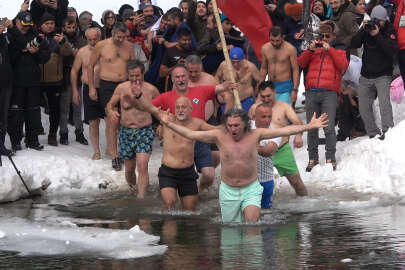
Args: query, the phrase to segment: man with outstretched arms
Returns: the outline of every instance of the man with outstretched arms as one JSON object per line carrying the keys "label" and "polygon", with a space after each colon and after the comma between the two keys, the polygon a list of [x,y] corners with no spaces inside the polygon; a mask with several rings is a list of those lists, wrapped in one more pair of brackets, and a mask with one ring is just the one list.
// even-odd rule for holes
{"label": "man with outstretched arms", "polygon": [[221,128],[205,131],[194,131],[170,121],[168,113],[160,112],[160,118],[162,123],[187,138],[194,140],[198,140],[210,143],[215,143],[219,146],[221,165],[221,181],[219,198],[220,202],[222,219],[225,222],[254,222],[258,220],[260,215],[260,207],[263,188],[257,180],[257,158],[258,152],[257,148],[260,140],[270,138],[295,134],[311,129],[325,127],[328,121],[326,113],[317,118],[313,117],[310,123],[303,125],[292,125],[287,127],[275,129],[264,129],[260,128],[250,131],[248,114],[244,111],[239,109],[232,109],[224,114],[225,125]]}

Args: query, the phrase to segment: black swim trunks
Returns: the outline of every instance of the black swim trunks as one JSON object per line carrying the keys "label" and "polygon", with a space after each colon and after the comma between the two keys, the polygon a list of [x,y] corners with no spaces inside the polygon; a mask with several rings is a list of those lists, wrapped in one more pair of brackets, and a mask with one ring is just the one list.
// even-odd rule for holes
{"label": "black swim trunks", "polygon": [[159,179],[159,185],[160,189],[164,188],[169,187],[177,189],[180,197],[192,195],[197,195],[198,193],[197,181],[198,175],[194,169],[194,165],[190,167],[181,169],[171,168],[163,164],[159,169],[158,175]]}
{"label": "black swim trunks", "polygon": [[114,82],[102,80],[100,80],[99,96],[99,100],[104,109],[110,100],[116,88],[121,82]]}
{"label": "black swim trunks", "polygon": [[[85,121],[98,120],[96,119],[104,118],[105,114],[104,109],[100,102],[100,99],[96,100],[96,101],[91,99],[89,95],[89,87],[88,85],[83,83],[82,86],[83,97],[84,117]],[[97,90],[97,94],[99,97],[99,89],[95,89]]]}

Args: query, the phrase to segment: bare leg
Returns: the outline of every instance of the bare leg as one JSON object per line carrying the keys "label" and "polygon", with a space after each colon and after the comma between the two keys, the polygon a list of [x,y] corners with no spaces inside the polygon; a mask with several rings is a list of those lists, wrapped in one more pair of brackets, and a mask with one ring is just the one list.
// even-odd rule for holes
{"label": "bare leg", "polygon": [[209,187],[213,184],[214,179],[215,171],[214,167],[205,167],[201,169],[201,173],[202,173],[200,181],[199,192],[201,192],[205,189]]}
{"label": "bare leg", "polygon": [[182,205],[184,210],[193,211],[195,211],[197,203],[198,197],[198,195],[188,195],[190,196],[185,196],[180,198]]}
{"label": "bare leg", "polygon": [[255,205],[248,205],[244,210],[244,217],[246,222],[257,222],[260,216],[260,208]]}
{"label": "bare leg", "polygon": [[220,158],[219,151],[211,151],[212,157],[214,164],[214,168],[217,168],[220,163]]}
{"label": "bare leg", "polygon": [[296,193],[296,195],[301,196],[307,196],[308,194],[307,190],[299,174],[297,173],[298,174],[293,174],[285,175],[288,180],[290,184],[294,189]]}
{"label": "bare leg", "polygon": [[139,176],[138,183],[138,198],[144,198],[148,187],[149,185],[149,181],[148,164],[150,157],[151,153],[137,153],[136,158],[136,162],[138,170],[138,178]]}
{"label": "bare leg", "polygon": [[92,160],[97,160],[101,159],[100,149],[99,144],[99,129],[100,119],[96,119],[98,120],[90,120],[89,122],[89,126],[90,140],[93,147],[94,152]]}
{"label": "bare leg", "polygon": [[125,169],[125,177],[128,184],[131,190],[132,191],[134,192],[135,191],[136,181],[136,175],[135,171],[136,165],[136,160],[135,158],[133,159],[124,161]]}
{"label": "bare leg", "polygon": [[118,157],[117,142],[117,134],[119,126],[119,120],[114,120],[109,117],[107,117],[106,125],[107,145],[107,150],[113,159]]}
{"label": "bare leg", "polygon": [[177,198],[177,190],[173,188],[168,187],[164,187],[166,188],[161,189],[161,195],[164,203],[163,208],[165,210],[173,209],[175,205]]}

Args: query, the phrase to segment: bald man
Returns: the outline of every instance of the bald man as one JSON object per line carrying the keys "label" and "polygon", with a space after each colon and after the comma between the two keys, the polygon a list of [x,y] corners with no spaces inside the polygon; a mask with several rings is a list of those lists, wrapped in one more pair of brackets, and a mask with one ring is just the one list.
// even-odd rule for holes
{"label": "bald man", "polygon": [[[166,126],[163,127],[163,151],[162,164],[158,172],[160,190],[164,205],[163,208],[166,210],[173,208],[176,202],[178,193],[184,210],[189,210],[194,211],[197,204],[198,189],[197,184],[198,175],[194,167],[194,148],[195,140],[191,140],[184,137],[175,132]],[[187,127],[191,130],[209,130],[217,128],[208,124],[202,119],[191,117],[191,113],[193,109],[192,101],[185,96],[180,96],[175,103],[175,116],[171,115],[173,122],[181,126]]]}

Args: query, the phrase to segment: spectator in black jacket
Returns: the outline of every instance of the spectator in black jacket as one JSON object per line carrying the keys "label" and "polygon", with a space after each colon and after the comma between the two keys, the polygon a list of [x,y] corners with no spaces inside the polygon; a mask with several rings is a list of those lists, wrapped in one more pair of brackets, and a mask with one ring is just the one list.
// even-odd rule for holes
{"label": "spectator in black jacket", "polygon": [[[353,48],[359,48],[364,45],[362,60],[361,76],[359,80],[359,86],[358,90],[359,100],[359,108],[361,116],[364,122],[367,134],[371,138],[379,134],[379,139],[383,140],[388,129],[394,126],[392,110],[389,93],[391,80],[392,80],[393,64],[394,57],[398,50],[396,32],[392,25],[388,20],[386,9],[380,5],[373,8],[371,15],[371,21],[365,24],[352,39],[351,44]],[[373,110],[373,103],[376,97],[378,97],[380,109],[382,131],[378,128],[375,122]]]}
{"label": "spectator in black jacket", "polygon": [[14,27],[8,29],[8,37],[10,41],[9,51],[14,73],[13,93],[12,94],[9,112],[8,133],[9,133],[13,151],[21,150],[21,142],[23,135],[23,126],[25,121],[26,139],[27,147],[37,150],[42,150],[43,146],[39,144],[38,135],[41,131],[40,99],[41,93],[40,85],[41,71],[39,65],[47,62],[50,58],[50,51],[47,43],[38,33],[33,26],[33,21],[29,12],[19,12],[15,20],[13,21]]}
{"label": "spectator in black jacket", "polygon": [[13,152],[6,148],[4,144],[7,127],[7,121],[9,105],[11,95],[12,87],[12,67],[10,61],[8,50],[8,40],[4,32],[6,28],[10,28],[13,26],[11,21],[7,20],[4,24],[0,24],[0,88],[0,155],[9,155]]}
{"label": "spectator in black jacket", "polygon": [[31,7],[30,12],[32,15],[34,23],[37,25],[39,22],[44,13],[46,13],[46,12],[51,14],[56,18],[55,23],[57,28],[61,28],[64,20],[67,16],[68,7],[69,1],[67,0],[35,0],[31,2]]}

